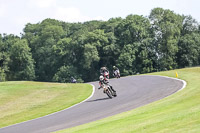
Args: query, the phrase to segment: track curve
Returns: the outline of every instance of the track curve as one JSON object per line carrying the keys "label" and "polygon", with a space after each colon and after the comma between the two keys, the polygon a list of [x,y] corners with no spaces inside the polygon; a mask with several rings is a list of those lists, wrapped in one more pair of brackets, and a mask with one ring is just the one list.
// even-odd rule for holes
{"label": "track curve", "polygon": [[98,82],[90,82],[96,87],[95,92],[96,91],[92,97],[79,105],[59,112],[52,115],[45,116],[40,118],[21,123],[2,128],[0,128],[0,133],[46,133],[68,128],[97,120],[113,115],[126,111],[142,106],[168,96],[176,92],[181,89],[185,85],[182,81],[164,77],[158,76],[149,76],[133,76],[123,77],[119,79],[111,79],[110,82],[113,86],[117,92],[118,96],[112,99],[107,98],[107,95],[102,92],[104,90],[98,90]]}

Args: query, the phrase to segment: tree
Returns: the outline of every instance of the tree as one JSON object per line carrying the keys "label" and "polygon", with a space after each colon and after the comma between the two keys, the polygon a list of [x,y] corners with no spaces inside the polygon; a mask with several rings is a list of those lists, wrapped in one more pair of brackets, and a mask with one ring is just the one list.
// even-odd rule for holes
{"label": "tree", "polygon": [[83,54],[84,58],[84,65],[83,63],[84,68],[89,69],[91,69],[93,62],[98,62],[100,58],[99,59],[97,48],[94,46],[90,44],[86,44],[85,47],[84,52],[84,56]]}
{"label": "tree", "polygon": [[118,61],[119,61],[118,65],[122,68],[122,75],[123,73],[126,75],[138,73],[150,72],[153,70],[152,65],[152,61],[150,57],[150,52],[152,52],[151,42],[152,38],[151,27],[150,21],[146,18],[142,16],[136,15],[129,15],[122,21],[118,25],[115,31],[115,35],[117,36],[117,41],[120,45],[123,50],[122,51],[119,57]]}
{"label": "tree", "polygon": [[194,32],[198,32],[198,26],[199,26],[198,22],[194,19],[193,20],[192,16],[188,15],[190,16],[184,16],[183,14],[183,20],[182,24],[183,26],[182,25],[181,35],[184,36],[186,34],[190,34]]}
{"label": "tree", "polygon": [[8,51],[5,50],[5,46],[2,40],[2,36],[0,34],[0,82],[3,81],[7,80],[6,79],[6,73],[8,70],[8,64],[9,60]]}
{"label": "tree", "polygon": [[30,47],[33,54],[33,58],[35,61],[35,71],[37,76],[37,80],[44,81],[51,81],[54,75],[58,69],[59,68],[61,67],[59,61],[60,61],[59,57],[60,58],[54,50],[55,50],[56,45],[60,39],[62,39],[63,38],[65,33],[62,27],[63,26],[62,23],[56,20],[52,19],[47,19],[43,21],[42,22],[35,25],[27,24],[24,30],[25,31],[25,35],[23,37],[27,39]]}
{"label": "tree", "polygon": [[34,80],[35,76],[34,65],[34,60],[32,58],[32,54],[30,52],[30,48],[29,48],[26,40],[22,39],[23,40],[17,39],[16,39],[14,44],[12,46],[10,52],[10,59],[11,61],[9,63],[9,76],[8,76],[10,80]]}
{"label": "tree", "polygon": [[179,65],[179,67],[183,68],[184,67],[189,66],[189,67],[198,65],[200,60],[199,61],[200,53],[200,34],[196,33],[190,33],[192,34],[187,34],[181,37],[181,38],[178,45],[179,49],[177,55],[177,61]]}
{"label": "tree", "polygon": [[137,44],[138,46],[137,50],[135,56],[136,54],[136,60],[133,65],[136,67],[135,71],[137,71],[139,73],[148,73],[154,71],[154,68],[153,67],[155,54],[154,50],[152,46],[153,42],[152,43],[153,39],[151,38],[147,38],[145,39],[141,42],[140,42]]}
{"label": "tree", "polygon": [[136,15],[129,15],[118,25],[115,31],[115,35],[116,35],[121,46],[128,44],[133,44],[135,42],[140,42],[145,38],[149,37],[149,33],[150,23],[148,19],[142,16]]}
{"label": "tree", "polygon": [[108,68],[112,68],[113,65],[116,65],[116,60],[117,60],[119,56],[121,51],[121,47],[120,46],[117,42],[117,39],[115,35],[115,31],[118,25],[119,24],[121,23],[123,19],[119,17],[120,18],[112,18],[107,21],[106,21],[101,25],[101,29],[104,30],[105,35],[108,40],[108,44],[107,42],[105,46],[104,45],[101,51],[99,52],[101,53],[100,56],[101,57],[99,65],[102,66],[107,66]]}
{"label": "tree", "polygon": [[136,59],[135,54],[136,50],[135,48],[137,44],[135,46],[130,44],[127,45],[126,44],[122,50],[117,62],[117,66],[119,66],[122,75],[130,75],[136,73],[132,70],[134,69],[133,63],[135,60]]}
{"label": "tree", "polygon": [[169,10],[165,10],[161,8],[156,8],[152,10],[149,17],[151,21],[152,25],[152,28],[154,32],[155,38],[155,44],[157,48],[155,49],[158,62],[159,65],[158,66],[160,70],[166,70],[172,69],[177,67],[176,58],[176,56],[175,56],[178,51],[178,42],[179,40],[182,27],[182,20],[183,18],[179,15],[175,14],[174,12]]}
{"label": "tree", "polygon": [[5,81],[6,79],[6,74],[9,70],[9,68],[8,64],[10,60],[9,54],[1,49],[4,49],[2,48],[2,44],[0,44],[0,81]]}
{"label": "tree", "polygon": [[62,66],[57,72],[54,76],[53,79],[53,81],[58,82],[64,83],[69,82],[67,83],[71,82],[71,77],[74,77],[79,83],[84,81],[80,78],[82,76],[80,75],[79,75],[76,68],[72,66]]}
{"label": "tree", "polygon": [[20,38],[11,34],[10,35],[4,34],[2,37],[0,34],[0,69],[1,81],[9,80],[9,76],[8,74],[10,70],[9,66],[10,60],[11,62],[10,57],[10,51],[12,46],[15,41],[15,39],[19,39]]}

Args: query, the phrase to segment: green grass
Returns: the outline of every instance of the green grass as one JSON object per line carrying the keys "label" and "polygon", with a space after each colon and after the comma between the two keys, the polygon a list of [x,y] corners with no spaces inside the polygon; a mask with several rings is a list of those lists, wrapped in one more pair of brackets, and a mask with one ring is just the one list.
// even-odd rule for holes
{"label": "green grass", "polygon": [[48,114],[62,110],[82,101],[91,95],[92,91],[92,86],[88,84],[78,84],[50,83],[40,82],[18,81],[13,81],[11,82],[0,82],[0,127],[4,127],[13,124],[44,116]]}
{"label": "green grass", "polygon": [[79,133],[155,133],[200,133],[200,70],[199,66],[194,68],[179,69],[177,70],[169,71],[154,73],[149,74],[152,75],[160,75],[172,77],[175,77],[175,72],[178,72],[179,78],[185,80],[187,84],[186,88],[170,96],[160,100],[139,108],[126,112],[116,115],[90,123],[75,127],[59,131],[56,133],[70,133],[74,132]]}

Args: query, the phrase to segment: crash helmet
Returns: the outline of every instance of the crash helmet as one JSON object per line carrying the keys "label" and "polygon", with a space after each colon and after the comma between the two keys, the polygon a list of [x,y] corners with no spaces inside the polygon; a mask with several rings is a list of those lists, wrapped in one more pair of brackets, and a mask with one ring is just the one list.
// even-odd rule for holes
{"label": "crash helmet", "polygon": [[99,78],[100,81],[103,81],[104,79],[105,78],[101,75]]}

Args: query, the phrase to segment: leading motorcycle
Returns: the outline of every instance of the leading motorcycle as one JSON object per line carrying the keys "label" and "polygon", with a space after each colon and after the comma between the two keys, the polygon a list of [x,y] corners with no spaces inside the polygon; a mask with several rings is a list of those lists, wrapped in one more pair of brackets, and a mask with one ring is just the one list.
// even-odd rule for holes
{"label": "leading motorcycle", "polygon": [[112,97],[116,97],[117,96],[116,92],[112,87],[111,85],[107,84],[102,84],[99,88],[99,89],[103,88],[104,89],[103,92],[107,94],[108,97],[112,99]]}

